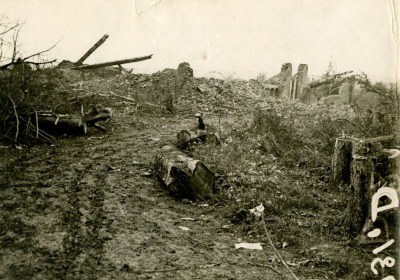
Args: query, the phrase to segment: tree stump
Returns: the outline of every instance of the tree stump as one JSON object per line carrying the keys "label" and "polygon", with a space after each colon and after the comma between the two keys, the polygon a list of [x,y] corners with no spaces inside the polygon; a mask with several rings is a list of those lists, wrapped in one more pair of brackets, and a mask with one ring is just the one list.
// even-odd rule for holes
{"label": "tree stump", "polygon": [[186,155],[172,146],[163,146],[157,156],[156,156],[154,165],[157,177],[169,191],[175,195],[188,198],[192,200],[201,199],[205,199],[211,197],[215,187],[215,174],[207,168],[205,164]]}
{"label": "tree stump", "polygon": [[[375,178],[376,183],[368,190],[368,194],[369,202],[366,220],[358,237],[362,241],[370,230],[377,227],[383,228],[383,231],[386,235],[386,240],[397,235],[399,219],[399,209],[392,209],[378,214],[375,223],[372,212],[371,199],[374,195],[376,196],[380,188],[389,188],[395,191],[396,195],[396,199],[398,199],[400,194],[400,150],[396,149],[383,149],[381,158],[375,164],[375,174],[379,177]],[[390,198],[386,196],[379,199],[376,206],[380,207],[394,203],[393,198],[395,197]]]}
{"label": "tree stump", "polygon": [[[389,187],[398,190],[400,177],[400,150],[394,149],[384,149],[383,144],[388,144],[393,138],[389,136],[365,139],[338,138],[336,142],[335,149],[332,160],[332,178],[338,182],[343,182],[349,184],[350,188],[350,194],[343,222],[343,227],[348,234],[359,237],[364,236],[374,226],[372,221],[371,212],[371,203],[372,199],[378,190],[383,187]],[[391,215],[390,211],[380,216],[380,220],[384,223],[377,223],[384,226],[386,231],[390,231],[387,226],[386,220]],[[387,203],[384,199],[379,201],[379,205]]]}

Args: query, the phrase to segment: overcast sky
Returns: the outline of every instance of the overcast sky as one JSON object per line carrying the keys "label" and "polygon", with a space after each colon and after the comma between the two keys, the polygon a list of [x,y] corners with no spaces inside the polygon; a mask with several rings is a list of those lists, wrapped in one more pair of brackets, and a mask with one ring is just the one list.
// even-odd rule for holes
{"label": "overcast sky", "polygon": [[322,75],[331,60],[338,71],[364,71],[375,80],[391,81],[395,79],[395,39],[392,27],[391,0],[201,0],[9,0],[0,0],[0,9],[12,20],[26,21],[20,35],[21,47],[25,55],[46,49],[61,39],[58,45],[46,57],[76,61],[98,40],[106,33],[111,37],[84,63],[95,63],[154,54],[152,60],[126,65],[140,71],[153,71],[165,68],[176,68],[180,62],[189,62],[197,77],[213,70],[227,75],[232,74],[236,77],[251,78],[263,72],[269,76],[279,73],[282,63],[291,62],[295,71],[300,63],[309,64],[309,77]]}

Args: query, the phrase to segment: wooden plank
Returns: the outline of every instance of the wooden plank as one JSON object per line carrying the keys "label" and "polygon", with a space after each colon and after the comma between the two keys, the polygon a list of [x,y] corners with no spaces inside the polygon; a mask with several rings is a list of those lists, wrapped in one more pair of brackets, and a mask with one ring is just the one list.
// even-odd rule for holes
{"label": "wooden plank", "polygon": [[147,60],[152,58],[152,55],[148,55],[150,56],[146,56],[128,59],[114,61],[96,64],[88,65],[84,65],[71,68],[71,69],[75,70],[79,70],[92,69],[110,66],[119,65]]}
{"label": "wooden plank", "polygon": [[106,41],[109,36],[110,35],[105,34],[98,42],[96,42],[82,57],[74,64],[78,66],[82,64],[84,60],[85,60],[99,47]]}

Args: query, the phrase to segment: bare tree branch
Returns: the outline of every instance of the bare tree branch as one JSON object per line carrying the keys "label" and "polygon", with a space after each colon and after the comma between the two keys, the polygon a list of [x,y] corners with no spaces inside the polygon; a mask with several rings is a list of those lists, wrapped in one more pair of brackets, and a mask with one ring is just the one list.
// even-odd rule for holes
{"label": "bare tree branch", "polygon": [[54,60],[42,62],[37,62],[25,61],[23,62],[27,64],[40,65],[49,64],[53,63],[57,61],[57,59],[52,59]]}
{"label": "bare tree branch", "polygon": [[22,27],[21,25],[20,27],[16,29],[13,35],[13,51],[12,58],[11,62],[14,62],[16,57],[18,53],[17,46],[18,48],[18,44],[17,44],[19,33]]}
{"label": "bare tree branch", "polygon": [[[17,24],[4,31],[0,33],[0,36],[5,34],[21,25],[22,24],[17,23]],[[1,22],[1,18],[0,20]]]}
{"label": "bare tree branch", "polygon": [[17,111],[16,106],[12,98],[8,95],[7,95],[11,102],[13,106],[15,116],[16,120],[16,129],[15,142],[17,142],[19,133],[19,117]]}
{"label": "bare tree branch", "polygon": [[59,41],[48,49],[43,51],[37,52],[39,53],[36,53],[24,58],[22,61],[24,61],[35,56],[39,56],[39,55],[47,52],[54,48],[54,47],[58,45],[58,44],[62,39],[62,37]]}

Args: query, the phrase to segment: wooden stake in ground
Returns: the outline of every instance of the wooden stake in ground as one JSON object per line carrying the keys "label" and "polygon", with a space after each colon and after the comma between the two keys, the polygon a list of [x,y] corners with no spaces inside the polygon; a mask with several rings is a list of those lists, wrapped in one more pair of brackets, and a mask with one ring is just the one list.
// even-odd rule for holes
{"label": "wooden stake in ground", "polygon": [[89,49],[89,50],[74,64],[78,66],[82,64],[84,60],[85,60],[99,47],[106,41],[109,36],[110,35],[105,34],[102,38]]}

